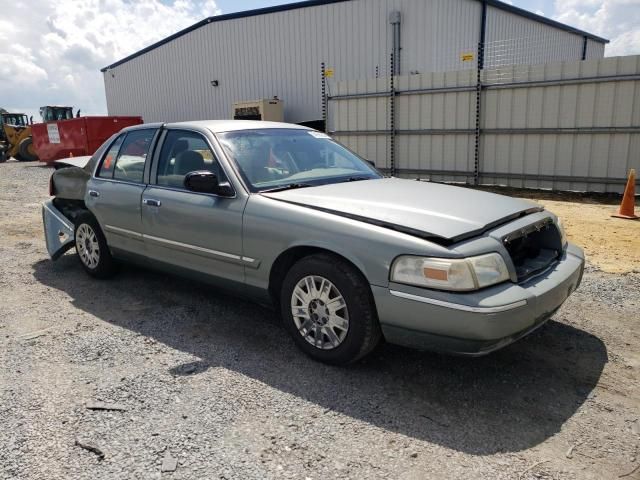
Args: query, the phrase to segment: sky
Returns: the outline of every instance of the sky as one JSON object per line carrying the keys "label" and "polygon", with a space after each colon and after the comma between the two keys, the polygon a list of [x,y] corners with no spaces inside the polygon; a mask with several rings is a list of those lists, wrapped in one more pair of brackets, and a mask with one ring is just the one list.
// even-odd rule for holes
{"label": "sky", "polygon": [[[26,1],[0,0],[0,106],[10,111],[27,113],[39,121],[38,106],[50,104],[70,105],[82,110],[83,114],[106,114],[104,86],[100,69],[208,16],[277,5],[292,2],[285,0],[30,0]],[[604,37],[612,41],[606,48],[606,56],[640,54],[640,0],[508,0],[514,5]]]}

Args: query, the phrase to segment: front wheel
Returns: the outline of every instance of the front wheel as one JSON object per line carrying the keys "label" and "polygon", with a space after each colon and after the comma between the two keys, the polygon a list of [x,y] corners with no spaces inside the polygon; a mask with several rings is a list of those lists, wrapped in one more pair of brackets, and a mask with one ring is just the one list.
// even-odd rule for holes
{"label": "front wheel", "polygon": [[377,345],[381,337],[381,332],[373,299],[368,283],[356,268],[339,258],[329,254],[316,254],[302,259],[295,264],[286,275],[281,292],[281,303],[282,315],[286,325],[298,347],[314,359],[331,364],[345,364],[353,362],[365,356]]}
{"label": "front wheel", "polygon": [[22,140],[18,145],[19,153],[19,161],[34,161],[38,160],[35,150],[33,146],[33,142],[32,137],[27,137]]}
{"label": "front wheel", "polygon": [[89,213],[84,213],[79,216],[76,222],[75,231],[75,248],[81,263],[86,272],[92,276],[98,278],[110,278],[116,271],[116,265],[112,257],[104,236],[95,217]]}

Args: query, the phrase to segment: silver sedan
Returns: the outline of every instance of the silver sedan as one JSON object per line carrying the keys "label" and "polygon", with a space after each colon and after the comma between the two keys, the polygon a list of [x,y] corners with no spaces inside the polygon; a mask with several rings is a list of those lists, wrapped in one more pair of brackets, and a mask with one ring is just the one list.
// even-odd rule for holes
{"label": "silver sedan", "polygon": [[53,260],[74,245],[83,268],[94,278],[112,277],[119,261],[129,261],[195,278],[279,309],[285,325],[300,348],[315,359],[336,365],[352,362],[370,353],[381,340],[403,345],[460,354],[481,355],[507,345],[545,323],[579,285],[584,267],[583,251],[567,242],[559,219],[538,205],[524,200],[449,185],[383,177],[374,167],[323,133],[304,127],[280,123],[244,121],[202,121],[168,124],[147,124],[125,129],[107,141],[91,158],[74,159],[74,167],[57,170],[50,181],[53,198],[42,207],[48,249]]}

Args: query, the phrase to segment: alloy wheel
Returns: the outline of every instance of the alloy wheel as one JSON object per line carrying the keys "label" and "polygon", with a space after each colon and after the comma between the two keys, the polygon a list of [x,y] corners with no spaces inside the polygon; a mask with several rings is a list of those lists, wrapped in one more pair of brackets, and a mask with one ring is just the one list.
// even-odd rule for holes
{"label": "alloy wheel", "polygon": [[317,348],[324,350],[336,349],[345,339],[349,328],[349,315],[346,301],[335,285],[326,278],[315,275],[303,277],[296,285],[291,296],[291,308],[293,319],[300,335],[308,342]]}
{"label": "alloy wheel", "polygon": [[96,233],[90,225],[83,223],[78,228],[76,232],[76,239],[75,239],[78,252],[81,260],[85,266],[91,269],[95,269],[100,261],[100,250]]}

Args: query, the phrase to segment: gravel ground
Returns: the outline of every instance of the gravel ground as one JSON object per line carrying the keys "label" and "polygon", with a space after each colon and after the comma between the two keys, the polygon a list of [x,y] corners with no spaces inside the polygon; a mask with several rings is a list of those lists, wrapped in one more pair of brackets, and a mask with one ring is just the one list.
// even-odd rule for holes
{"label": "gravel ground", "polygon": [[[480,360],[448,357],[383,345],[370,358],[346,369],[316,364],[298,351],[270,310],[220,294],[196,283],[135,268],[124,268],[114,281],[95,281],[86,276],[72,252],[53,263],[48,259],[43,240],[39,204],[45,198],[50,170],[39,165],[10,162],[0,165],[0,286],[2,290],[0,314],[0,479],[35,479],[158,478],[187,479],[313,478],[613,479],[631,472],[640,465],[640,349],[639,310],[640,274],[611,275],[590,266],[581,287],[546,326],[524,340]],[[100,401],[119,410],[88,409]],[[640,480],[640,469],[623,478]]]}

